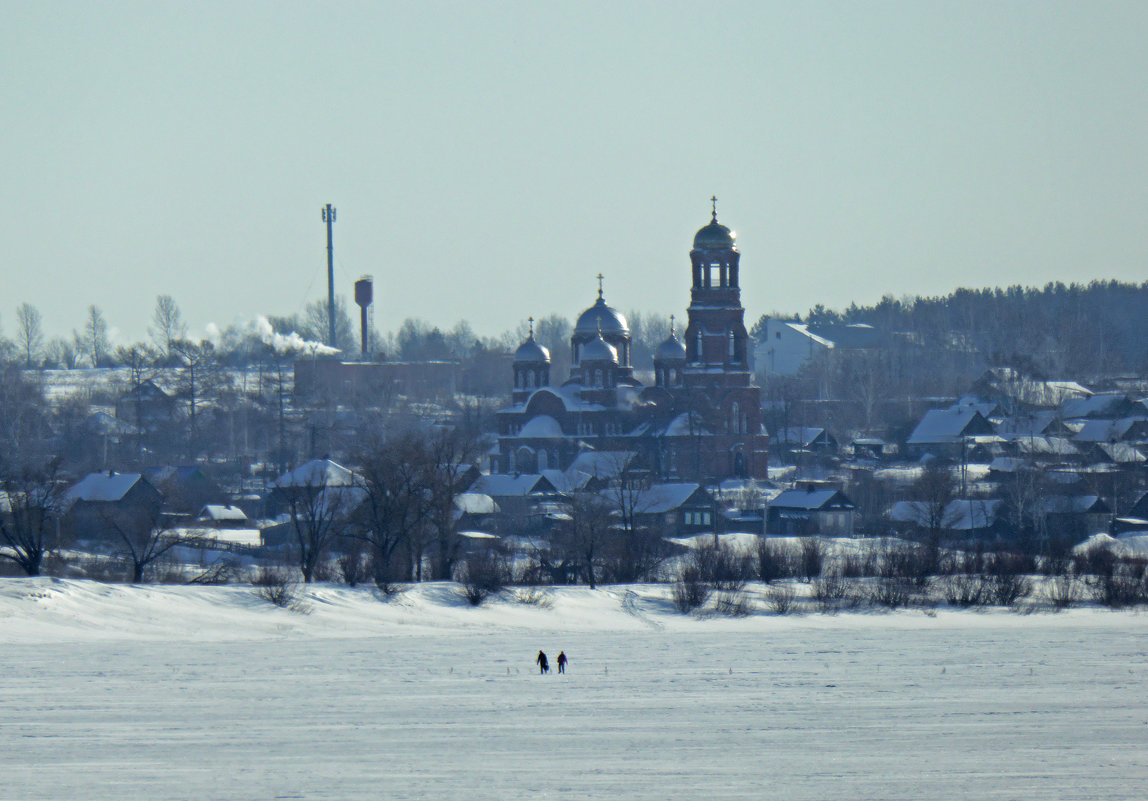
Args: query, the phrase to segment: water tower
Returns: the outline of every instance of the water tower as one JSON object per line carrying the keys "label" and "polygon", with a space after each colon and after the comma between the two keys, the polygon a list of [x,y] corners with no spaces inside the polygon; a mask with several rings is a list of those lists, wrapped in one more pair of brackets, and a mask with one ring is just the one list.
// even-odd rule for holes
{"label": "water tower", "polygon": [[354,285],[355,292],[354,296],[356,304],[360,306],[361,312],[361,352],[364,357],[368,354],[368,308],[371,304],[373,299],[373,278],[369,276],[363,276]]}

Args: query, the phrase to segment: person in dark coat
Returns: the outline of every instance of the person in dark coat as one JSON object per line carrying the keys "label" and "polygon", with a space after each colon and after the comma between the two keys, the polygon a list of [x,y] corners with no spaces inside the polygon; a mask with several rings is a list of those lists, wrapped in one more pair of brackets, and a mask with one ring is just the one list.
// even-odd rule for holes
{"label": "person in dark coat", "polygon": [[536,662],[540,669],[540,674],[548,673],[549,667],[547,656],[542,650],[540,650],[536,659]]}
{"label": "person in dark coat", "polygon": [[565,666],[568,660],[564,652],[560,652],[557,658],[558,672],[563,675],[564,673]]}

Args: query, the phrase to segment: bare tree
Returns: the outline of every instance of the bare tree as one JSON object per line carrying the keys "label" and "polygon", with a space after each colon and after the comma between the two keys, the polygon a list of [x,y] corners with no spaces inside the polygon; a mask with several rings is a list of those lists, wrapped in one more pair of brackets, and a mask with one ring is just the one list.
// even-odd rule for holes
{"label": "bare tree", "polygon": [[910,502],[916,524],[923,532],[929,542],[939,542],[943,531],[953,523],[953,516],[951,503],[956,497],[956,482],[949,467],[935,462],[927,465],[909,488]]}
{"label": "bare tree", "polygon": [[299,566],[305,583],[311,583],[316,569],[332,544],[346,532],[350,515],[362,497],[361,489],[353,486],[329,486],[325,473],[320,475],[309,475],[278,487],[285,497],[290,515],[291,528],[298,551]]}
{"label": "bare tree", "polygon": [[157,297],[152,324],[149,328],[149,333],[156,346],[167,358],[171,357],[174,345],[178,342],[186,338],[187,326],[182,317],[181,311],[171,295],[161,295]]}
{"label": "bare tree", "polygon": [[183,541],[176,532],[161,525],[161,518],[158,509],[142,508],[128,510],[111,510],[103,512],[101,516],[107,530],[112,536],[115,555],[129,562],[132,568],[132,583],[142,583],[148,568]]}
{"label": "bare tree", "polygon": [[388,440],[377,434],[364,441],[358,453],[356,480],[364,495],[351,534],[365,541],[371,547],[376,583],[381,587],[389,586],[397,574],[394,558],[402,547],[418,552],[421,548],[411,548],[412,542],[426,526],[433,510],[430,475],[424,437],[416,432],[409,432]]}
{"label": "bare tree", "polygon": [[177,357],[181,367],[180,393],[187,402],[188,418],[188,456],[193,459],[198,455],[200,448],[200,411],[205,399],[216,393],[220,389],[221,375],[218,359],[213,345],[209,342],[193,342],[186,340],[181,340],[172,344],[172,354]]}
{"label": "bare tree", "polygon": [[580,566],[586,582],[591,589],[595,589],[597,582],[596,565],[610,544],[611,530],[614,521],[609,500],[594,492],[583,491],[575,493],[571,499],[570,510],[571,519],[568,534],[564,540],[565,548]]}
{"label": "bare tree", "polygon": [[[329,309],[326,299],[311,302],[305,307],[302,333],[309,339],[319,342],[326,342],[329,335]],[[335,300],[335,342],[333,346],[347,353],[356,352],[355,328],[347,311],[346,302],[338,296]]]}
{"label": "bare tree", "polygon": [[64,369],[76,369],[78,354],[74,342],[62,337],[56,337],[48,343],[46,350],[47,357],[50,362]]}
{"label": "bare tree", "polygon": [[459,492],[459,477],[478,454],[478,442],[473,431],[463,428],[436,432],[427,438],[427,477],[429,484],[429,519],[434,531],[434,578],[448,580],[452,578],[455,564],[461,552],[461,540],[455,527],[456,513],[455,500]]}
{"label": "bare tree", "polygon": [[145,425],[144,416],[144,384],[154,376],[152,365],[155,355],[146,345],[135,344],[131,346],[116,348],[116,359],[129,369],[129,390],[132,394],[132,401],[136,431],[137,454],[143,454]]}
{"label": "bare tree", "polygon": [[90,305],[87,312],[87,318],[82,335],[77,335],[77,341],[81,341],[93,367],[99,367],[105,363],[110,344],[108,333],[108,326],[101,310],[96,305]]}
{"label": "bare tree", "polygon": [[27,303],[22,303],[17,310],[17,325],[16,344],[23,355],[26,367],[31,368],[37,360],[43,346],[44,339],[41,313],[33,306]]}
{"label": "bare tree", "polygon": [[0,477],[0,538],[0,556],[16,564],[29,576],[40,576],[44,560],[60,546],[59,521],[64,484],[58,477],[59,461],[54,458],[45,465],[37,467],[12,467],[4,470]]}

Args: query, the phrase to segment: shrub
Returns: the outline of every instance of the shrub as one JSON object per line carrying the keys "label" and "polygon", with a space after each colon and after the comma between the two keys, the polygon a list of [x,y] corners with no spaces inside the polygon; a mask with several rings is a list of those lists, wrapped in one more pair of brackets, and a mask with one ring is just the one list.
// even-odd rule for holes
{"label": "shrub", "polygon": [[752,610],[751,602],[744,592],[738,591],[734,592],[724,591],[718,594],[715,604],[715,611],[723,615],[734,617],[744,617],[749,615]]}
{"label": "shrub", "polygon": [[520,589],[515,592],[514,599],[517,603],[528,605],[536,606],[540,608],[552,608],[552,602],[549,595],[545,592],[532,587],[527,589]]}
{"label": "shrub", "polygon": [[697,570],[701,579],[711,584],[717,589],[729,592],[741,592],[750,574],[747,557],[727,547],[711,545],[695,549],[690,556],[690,561]]}
{"label": "shrub", "polygon": [[1085,583],[1093,601],[1112,608],[1120,608],[1148,603],[1148,585],[1143,565],[1139,562],[1128,560],[1116,560],[1107,572],[1097,575]]}
{"label": "shrub", "polygon": [[790,549],[763,538],[758,544],[757,555],[757,570],[759,579],[763,582],[768,583],[779,579],[792,577],[794,573]]}
{"label": "shrub", "polygon": [[362,548],[355,546],[337,560],[337,567],[339,575],[343,582],[350,587],[355,587],[365,576]]}
{"label": "shrub", "polygon": [[979,575],[962,575],[951,575],[944,581],[943,588],[944,597],[950,605],[962,607],[980,606],[988,603],[989,595],[986,577]]}
{"label": "shrub", "polygon": [[1067,608],[1078,602],[1080,595],[1080,588],[1077,578],[1070,574],[1062,574],[1054,577],[1045,584],[1045,594],[1047,599],[1057,611]]}
{"label": "shrub", "polygon": [[808,582],[821,575],[825,556],[823,545],[818,537],[806,537],[801,542],[800,565],[801,576]]}
{"label": "shrub", "polygon": [[769,587],[766,596],[767,603],[770,609],[775,613],[779,615],[784,615],[793,610],[796,600],[796,592],[792,585],[788,584],[780,584]]}
{"label": "shrub", "polygon": [[479,554],[472,554],[465,559],[461,569],[461,582],[465,599],[473,606],[480,605],[491,596],[501,592],[506,586],[509,571],[505,561],[499,555],[492,552],[486,552]]}
{"label": "shrub", "polygon": [[864,600],[851,581],[836,573],[830,573],[822,576],[811,583],[812,598],[818,603],[821,612],[832,612],[844,608],[854,608],[860,605]]}
{"label": "shrub", "polygon": [[986,581],[987,598],[989,603],[1002,606],[1010,606],[1021,599],[1029,596],[1032,591],[1032,582],[1024,575],[1009,573],[990,575]]}
{"label": "shrub", "polygon": [[871,591],[870,599],[876,604],[892,609],[907,606],[915,594],[914,584],[908,579],[897,577],[882,577],[877,580]]}
{"label": "shrub", "polygon": [[711,586],[704,580],[698,567],[692,564],[686,564],[681,570],[678,577],[673,584],[672,595],[676,608],[683,614],[687,614],[695,609],[702,608],[712,592]]}
{"label": "shrub", "polygon": [[307,608],[299,599],[299,583],[292,573],[287,570],[278,568],[261,567],[252,582],[255,587],[256,596],[281,608],[299,612],[306,612]]}

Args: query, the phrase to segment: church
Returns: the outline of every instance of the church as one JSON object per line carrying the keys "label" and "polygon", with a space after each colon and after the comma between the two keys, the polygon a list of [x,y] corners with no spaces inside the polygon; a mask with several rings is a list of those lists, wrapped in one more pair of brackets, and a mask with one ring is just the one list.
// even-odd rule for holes
{"label": "church", "polygon": [[[762,432],[759,389],[753,384],[749,345],[740,296],[738,251],[734,233],[716,219],[716,197],[711,221],[695,233],[690,256],[692,282],[687,326],[680,339],[673,328],[653,357],[654,386],[643,386],[635,377],[631,357],[631,335],[625,317],[605,301],[600,281],[597,301],[578,317],[571,339],[570,377],[558,384],[550,374],[550,354],[531,334],[514,352],[512,405],[498,412],[499,440],[491,459],[491,472],[513,474],[565,471],[587,454],[612,455],[620,465],[634,465],[663,481],[715,482],[730,478],[767,478],[767,436]],[[603,457],[590,462],[602,465]]]}

